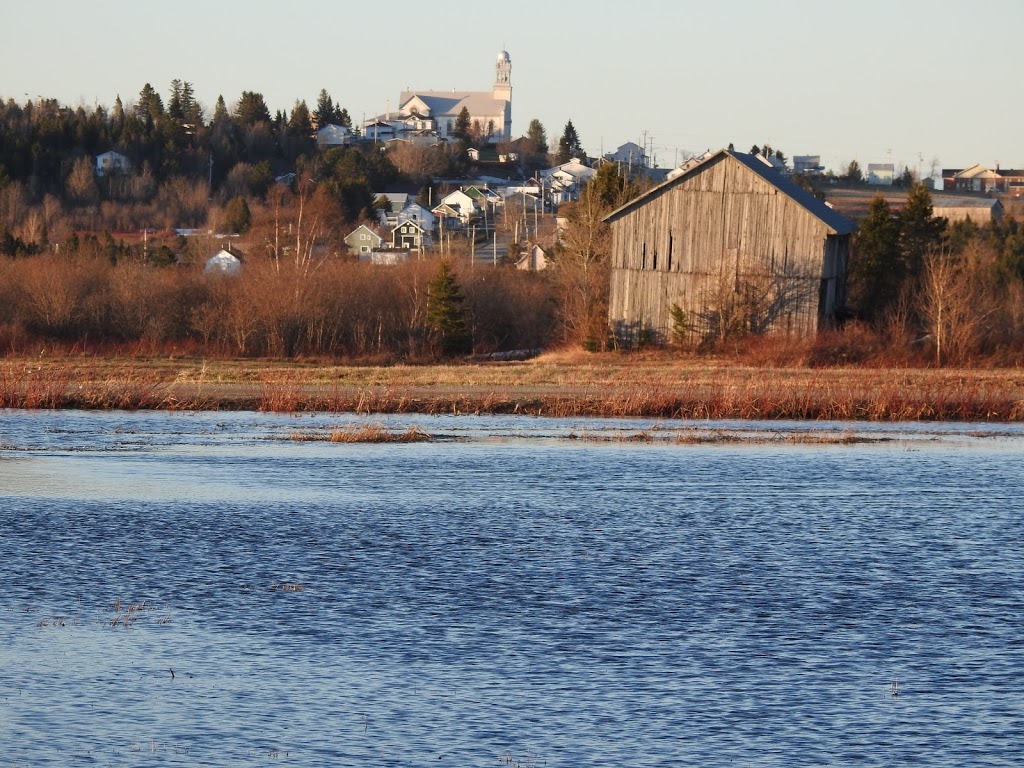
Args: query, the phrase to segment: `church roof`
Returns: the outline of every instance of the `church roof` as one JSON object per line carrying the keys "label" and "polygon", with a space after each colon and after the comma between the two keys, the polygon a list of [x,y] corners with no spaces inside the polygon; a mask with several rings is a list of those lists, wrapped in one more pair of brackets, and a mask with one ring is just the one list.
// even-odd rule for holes
{"label": "church roof", "polygon": [[424,102],[434,118],[447,114],[458,114],[464,106],[471,115],[481,115],[493,113],[497,109],[503,109],[505,102],[494,98],[492,91],[474,92],[423,91],[417,92],[407,91],[400,94],[400,109],[404,109],[406,104],[414,98],[418,98]]}

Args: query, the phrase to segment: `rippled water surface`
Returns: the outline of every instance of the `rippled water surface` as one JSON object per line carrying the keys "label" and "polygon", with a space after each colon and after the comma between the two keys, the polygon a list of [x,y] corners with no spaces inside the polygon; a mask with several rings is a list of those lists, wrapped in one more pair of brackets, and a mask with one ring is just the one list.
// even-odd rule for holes
{"label": "rippled water surface", "polygon": [[[980,425],[818,425],[690,424],[497,418],[384,420],[394,430],[414,424],[444,441],[412,444],[348,444],[294,441],[292,436],[357,421],[350,417],[0,411],[0,765],[334,765],[569,766],[1020,765],[1024,751],[1024,430]],[[680,438],[704,434],[724,438],[707,444]]]}

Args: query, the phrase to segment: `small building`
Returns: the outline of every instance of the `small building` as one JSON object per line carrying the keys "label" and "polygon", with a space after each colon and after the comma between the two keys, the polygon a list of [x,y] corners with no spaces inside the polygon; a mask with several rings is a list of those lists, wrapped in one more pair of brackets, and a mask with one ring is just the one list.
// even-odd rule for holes
{"label": "small building", "polygon": [[351,144],[353,138],[351,132],[343,126],[332,124],[326,124],[316,132],[316,142],[318,147],[322,149],[339,146],[347,146]]}
{"label": "small building", "polygon": [[628,142],[618,147],[614,152],[604,154],[604,160],[631,168],[643,167],[647,165],[647,156],[645,150],[640,146],[633,142]]}
{"label": "small building", "polygon": [[517,269],[528,271],[540,271],[546,269],[548,265],[547,251],[541,245],[534,243],[528,247],[526,251],[520,256],[515,265]]}
{"label": "small building", "polygon": [[895,166],[891,163],[868,163],[866,180],[868,184],[883,186],[892,186],[895,178]]}
{"label": "small building", "polygon": [[209,274],[217,274],[232,275],[236,274],[241,270],[242,264],[242,254],[236,249],[232,249],[230,244],[226,244],[221,250],[206,260],[203,272]]}
{"label": "small building", "polygon": [[96,175],[102,177],[116,173],[124,174],[130,172],[131,168],[131,162],[126,156],[115,151],[111,150],[96,156]]}
{"label": "small building", "polygon": [[622,343],[633,344],[644,333],[664,342],[681,333],[695,340],[721,337],[738,321],[747,332],[779,331],[807,337],[830,325],[845,302],[845,278],[853,223],[786,178],[757,157],[722,149],[606,216],[612,232],[609,322]]}
{"label": "small building", "polygon": [[992,198],[964,197],[953,197],[938,195],[932,197],[933,215],[937,217],[944,217],[950,222],[970,220],[976,225],[986,225],[1003,218],[1005,208],[999,200]]}
{"label": "small building", "polygon": [[793,170],[793,174],[810,175],[820,175],[825,171],[824,167],[821,163],[820,155],[797,155],[792,158]]}
{"label": "small building", "polygon": [[349,248],[351,253],[360,258],[367,257],[376,249],[380,248],[384,241],[382,236],[366,225],[362,224],[354,231],[344,238],[344,241]]}

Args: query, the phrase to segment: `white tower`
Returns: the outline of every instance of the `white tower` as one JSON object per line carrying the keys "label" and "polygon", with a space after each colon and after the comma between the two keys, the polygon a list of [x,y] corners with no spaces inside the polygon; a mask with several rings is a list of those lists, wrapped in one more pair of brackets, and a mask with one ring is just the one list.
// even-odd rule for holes
{"label": "white tower", "polygon": [[497,55],[496,70],[496,77],[493,92],[494,99],[509,102],[511,101],[511,86],[510,82],[511,64],[511,59],[507,51],[502,51]]}

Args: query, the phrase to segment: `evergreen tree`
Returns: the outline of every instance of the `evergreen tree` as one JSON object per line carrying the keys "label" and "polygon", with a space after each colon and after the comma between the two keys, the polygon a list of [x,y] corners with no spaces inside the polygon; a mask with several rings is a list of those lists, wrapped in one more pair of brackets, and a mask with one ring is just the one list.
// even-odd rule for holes
{"label": "evergreen tree", "polygon": [[940,244],[946,225],[945,218],[934,217],[931,196],[924,184],[915,183],[908,193],[906,205],[901,212],[899,218],[899,249],[907,275],[916,277],[920,274],[926,252]]}
{"label": "evergreen tree", "polygon": [[471,128],[471,118],[467,107],[464,106],[458,114],[452,134],[455,138],[461,141],[469,141]]}
{"label": "evergreen tree", "polygon": [[559,165],[567,162],[575,156],[583,160],[584,155],[581,143],[575,128],[570,118],[564,129],[563,134],[559,141],[558,150],[556,161]]}
{"label": "evergreen tree", "polygon": [[309,138],[313,132],[313,127],[311,115],[305,101],[300,101],[296,100],[287,123],[287,132],[289,136],[300,138]]}
{"label": "evergreen tree", "polygon": [[861,223],[850,260],[849,269],[851,299],[869,319],[877,319],[897,301],[906,274],[899,248],[899,221],[893,216],[885,197],[878,193],[871,201],[868,215]]}
{"label": "evergreen tree", "polygon": [[247,127],[258,124],[271,122],[271,116],[262,94],[251,91],[243,91],[236,105],[235,112],[235,120],[240,126]]}
{"label": "evergreen tree", "polygon": [[847,181],[856,184],[863,183],[863,174],[860,166],[858,160],[852,160],[849,164],[846,172],[843,177]]}
{"label": "evergreen tree", "polygon": [[352,121],[347,109],[341,108],[337,115],[337,121],[340,126],[350,130],[352,129]]}
{"label": "evergreen tree", "polygon": [[527,136],[531,144],[530,150],[542,154],[546,154],[549,150],[547,137],[545,129],[543,125],[539,119],[534,118],[530,122],[528,127]]}
{"label": "evergreen tree", "polygon": [[429,283],[425,317],[427,326],[435,337],[443,353],[447,355],[465,354],[471,350],[472,340],[467,328],[466,313],[464,306],[464,296],[447,259],[442,259],[438,273]]}

